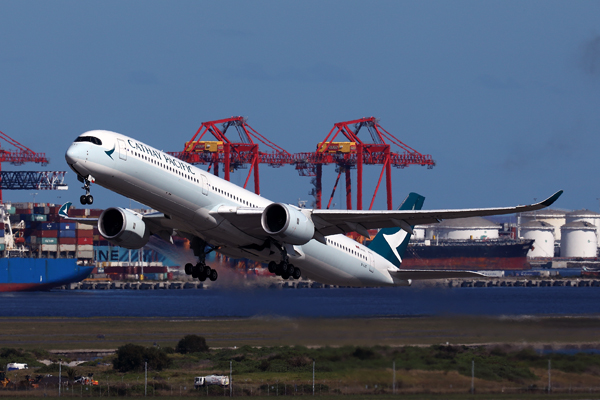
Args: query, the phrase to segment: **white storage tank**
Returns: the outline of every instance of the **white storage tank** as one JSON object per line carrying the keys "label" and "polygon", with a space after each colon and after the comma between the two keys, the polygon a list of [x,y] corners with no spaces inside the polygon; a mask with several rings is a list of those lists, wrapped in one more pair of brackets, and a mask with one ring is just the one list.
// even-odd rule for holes
{"label": "white storage tank", "polygon": [[411,236],[411,240],[421,241],[425,239],[426,231],[426,229],[429,227],[425,225],[418,225],[413,228],[413,233],[415,233]]}
{"label": "white storage tank", "polygon": [[597,245],[596,226],[586,221],[576,221],[563,225],[561,228],[562,234],[560,257],[576,257],[589,258],[597,256]]}
{"label": "white storage tank", "polygon": [[427,230],[427,238],[432,239],[434,235],[440,239],[464,240],[469,239],[498,239],[499,233],[501,226],[486,219],[479,217],[472,217],[468,218],[462,218],[445,220],[438,224],[430,226]]}
{"label": "white storage tank", "polygon": [[521,236],[526,239],[531,239],[535,240],[532,249],[530,249],[527,255],[529,257],[554,257],[554,233],[555,227],[547,222],[541,221],[530,221],[521,225]]}
{"label": "white storage tank", "polygon": [[560,210],[546,209],[530,212],[520,213],[520,224],[522,225],[534,220],[541,221],[548,223],[552,225],[556,228],[554,231],[555,241],[561,241],[561,228],[566,222],[566,211]]}
{"label": "white storage tank", "polygon": [[579,221],[583,221],[588,222],[596,226],[597,230],[596,232],[597,236],[597,242],[600,243],[600,229],[598,229],[600,226],[600,214],[586,209],[578,210],[566,214],[566,222],[567,224],[571,222]]}

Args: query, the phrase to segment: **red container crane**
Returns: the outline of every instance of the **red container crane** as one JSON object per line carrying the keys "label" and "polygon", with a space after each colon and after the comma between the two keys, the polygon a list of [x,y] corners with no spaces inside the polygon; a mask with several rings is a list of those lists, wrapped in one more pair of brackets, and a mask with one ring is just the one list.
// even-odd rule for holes
{"label": "red container crane", "polygon": [[[380,126],[377,119],[373,117],[369,117],[350,121],[336,123],[324,140],[318,144],[315,153],[294,153],[294,163],[301,176],[314,176],[316,208],[322,208],[322,166],[328,164],[336,164],[338,175],[327,206],[329,208],[342,173],[345,172],[346,184],[346,209],[352,209],[351,177],[350,170],[356,168],[357,172],[357,210],[363,209],[362,199],[363,195],[363,165],[383,165],[369,208],[372,209],[376,195],[380,186],[384,173],[386,178],[387,208],[393,209],[392,196],[391,167],[403,168],[410,165],[421,165],[431,169],[436,164],[430,155],[421,154],[395,137]],[[373,143],[368,143],[357,136],[364,127],[370,134]],[[390,149],[392,144],[401,148],[402,153],[394,152]],[[336,141],[340,133],[345,137],[346,141]]]}
{"label": "red container crane", "polygon": [[[250,169],[244,184],[245,189],[253,171],[254,173],[254,190],[256,194],[260,194],[259,163],[266,163],[273,167],[280,167],[293,161],[292,155],[266,138],[248,125],[245,118],[238,116],[219,120],[203,122],[200,127],[190,141],[186,142],[183,152],[168,152],[173,156],[193,164],[209,165],[208,172],[212,168],[215,175],[219,175],[219,165],[223,163],[224,179],[230,181],[230,172],[244,168],[249,164]],[[239,135],[239,142],[235,142],[226,137],[226,132],[233,127]],[[271,152],[259,152],[259,144],[255,142],[253,138],[272,150]],[[211,134],[216,140],[212,141],[202,140],[207,133]]]}

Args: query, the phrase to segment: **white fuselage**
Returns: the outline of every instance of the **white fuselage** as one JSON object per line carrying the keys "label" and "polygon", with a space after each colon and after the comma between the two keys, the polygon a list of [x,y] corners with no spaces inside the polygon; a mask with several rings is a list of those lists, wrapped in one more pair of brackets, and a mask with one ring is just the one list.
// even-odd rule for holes
{"label": "white fuselage", "polygon": [[[232,257],[247,258],[262,262],[281,261],[278,254],[268,256],[252,249],[264,244],[264,240],[252,235],[252,230],[242,230],[215,212],[221,207],[264,208],[273,202],[129,137],[109,131],[89,131],[80,136],[93,136],[99,138],[103,144],[87,142],[75,142],[69,148],[66,154],[67,161],[73,170],[82,177],[92,176],[97,184],[148,206],[169,216],[175,230],[197,236],[219,249],[221,253]],[[407,282],[395,281],[389,274],[388,269],[396,269],[389,261],[357,242],[343,235],[326,236],[327,245],[312,239],[304,245],[294,246],[295,254],[289,254],[291,264],[301,269],[303,276],[323,283],[353,286],[382,286],[403,285]],[[261,225],[254,228],[262,230]]]}

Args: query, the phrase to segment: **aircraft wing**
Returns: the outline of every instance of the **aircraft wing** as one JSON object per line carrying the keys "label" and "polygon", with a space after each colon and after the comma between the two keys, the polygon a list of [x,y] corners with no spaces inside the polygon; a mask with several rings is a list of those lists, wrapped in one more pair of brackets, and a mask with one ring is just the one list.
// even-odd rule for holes
{"label": "aircraft wing", "polygon": [[400,227],[409,232],[413,231],[411,226],[424,224],[437,223],[445,219],[463,218],[477,216],[483,216],[509,214],[538,210],[550,206],[560,197],[564,191],[560,190],[542,202],[529,205],[499,208],[487,208],[444,210],[389,210],[375,211],[353,210],[328,210],[318,209],[312,210],[312,219],[318,232],[325,236],[335,234],[345,233],[353,231],[368,236],[366,230],[393,227]]}

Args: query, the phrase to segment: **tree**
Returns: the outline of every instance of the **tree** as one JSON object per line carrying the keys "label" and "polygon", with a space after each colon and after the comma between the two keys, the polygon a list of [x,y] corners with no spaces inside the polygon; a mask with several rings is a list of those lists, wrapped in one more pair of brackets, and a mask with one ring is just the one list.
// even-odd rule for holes
{"label": "tree", "polygon": [[170,366],[172,360],[162,350],[153,347],[149,348],[132,344],[126,344],[117,349],[117,356],[113,361],[113,368],[121,372],[138,371],[144,371],[144,362],[148,362],[148,368],[157,371],[159,371]]}
{"label": "tree", "polygon": [[187,335],[177,343],[176,352],[183,354],[201,352],[205,352],[209,351],[209,347],[207,346],[205,338],[197,335]]}

